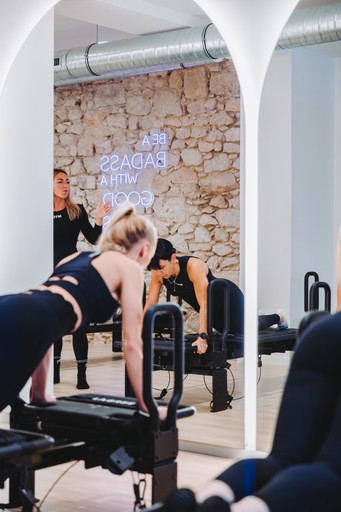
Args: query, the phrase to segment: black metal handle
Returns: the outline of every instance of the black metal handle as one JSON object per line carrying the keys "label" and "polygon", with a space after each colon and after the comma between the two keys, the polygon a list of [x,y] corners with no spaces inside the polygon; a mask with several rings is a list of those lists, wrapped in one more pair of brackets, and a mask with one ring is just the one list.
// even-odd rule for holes
{"label": "black metal handle", "polygon": [[305,274],[304,281],[304,311],[306,312],[310,310],[309,289],[309,283],[310,277],[313,277],[315,283],[319,281],[319,276],[316,272],[312,271],[310,271]]}
{"label": "black metal handle", "polygon": [[214,296],[217,288],[221,288],[223,291],[223,304],[222,311],[224,311],[223,326],[223,331],[221,334],[221,349],[225,351],[227,343],[227,339],[229,332],[229,316],[228,312],[230,311],[230,292],[228,280],[220,278],[218,278],[209,282],[207,290],[207,326],[209,338],[213,342],[212,351],[216,351],[217,347],[217,340],[214,332],[213,331],[213,321],[214,303],[216,299]]}
{"label": "black metal handle", "polygon": [[143,398],[151,418],[153,432],[159,431],[160,422],[159,419],[157,403],[152,394],[152,377],[154,353],[153,331],[155,315],[162,312],[166,312],[172,315],[174,320],[174,349],[173,354],[174,376],[174,384],[173,393],[168,405],[166,424],[168,428],[175,427],[177,410],[182,395],[183,387],[184,359],[183,328],[183,316],[180,307],[175,303],[166,302],[151,306],[147,311],[144,318],[143,333],[144,350],[143,369]]}
{"label": "black metal handle", "polygon": [[319,310],[319,293],[320,289],[324,289],[325,299],[324,310],[330,312],[331,310],[331,291],[330,287],[327,283],[322,281],[317,282],[313,283],[310,289],[309,300],[309,311],[315,311]]}

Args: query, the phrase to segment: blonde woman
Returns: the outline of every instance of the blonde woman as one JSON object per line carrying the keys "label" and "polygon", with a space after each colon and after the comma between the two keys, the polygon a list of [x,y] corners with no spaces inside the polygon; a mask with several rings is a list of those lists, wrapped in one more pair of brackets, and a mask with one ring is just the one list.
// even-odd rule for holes
{"label": "blonde woman", "polygon": [[75,253],[60,262],[49,279],[37,288],[22,293],[0,297],[0,330],[1,334],[0,351],[0,410],[12,402],[33,371],[31,401],[43,404],[53,401],[46,393],[46,383],[48,363],[48,349],[55,340],[69,332],[73,332],[90,322],[103,322],[108,320],[119,306],[122,308],[123,332],[123,350],[128,374],[140,409],[146,411],[142,395],[142,301],[144,282],[143,270],[148,264],[156,246],[157,234],[154,226],[145,216],[137,215],[133,207],[126,207],[118,210],[101,236],[98,245],[98,252]]}
{"label": "blonde woman", "polygon": [[[79,234],[82,233],[88,242],[92,244],[96,243],[102,231],[103,218],[110,210],[110,203],[103,204],[100,200],[97,208],[95,224],[91,224],[85,209],[83,205],[75,203],[70,196],[70,180],[66,172],[60,169],[54,169],[53,178],[53,203],[54,215],[53,219],[54,229],[54,267],[65,257],[76,252]],[[88,359],[88,341],[85,327],[76,331],[72,336],[73,342],[73,348],[77,365],[77,382],[76,387],[79,389],[88,389],[89,387],[86,376],[87,363]],[[63,342],[62,337],[54,342],[54,384],[60,383],[60,365]]]}

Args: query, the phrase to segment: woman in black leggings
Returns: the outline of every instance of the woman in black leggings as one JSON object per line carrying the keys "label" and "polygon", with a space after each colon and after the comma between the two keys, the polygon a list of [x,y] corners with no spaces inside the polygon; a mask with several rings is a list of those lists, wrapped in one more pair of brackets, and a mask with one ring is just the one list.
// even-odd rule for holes
{"label": "woman in black leggings", "polygon": [[49,279],[35,289],[16,294],[0,296],[0,411],[12,402],[32,373],[31,401],[41,404],[52,403],[56,401],[46,393],[47,371],[50,353],[49,348],[57,338],[82,327],[89,322],[105,322],[113,315],[118,307],[122,308],[123,334],[122,346],[128,375],[140,408],[146,411],[142,395],[142,300],[144,284],[143,273],[155,249],[156,241],[156,229],[146,217],[136,214],[132,207],[126,207],[117,211],[99,240],[97,252],[86,252],[73,254],[60,262]]}
{"label": "woman in black leggings", "polygon": [[[341,374],[340,370],[341,352],[341,312],[321,319],[310,325],[300,337],[292,362],[284,390],[271,452],[266,458],[241,460],[223,472],[200,493],[195,500],[192,491],[184,489],[177,491],[170,496],[163,508],[164,511],[183,512],[341,512]],[[174,508],[174,504],[180,502],[182,506]]]}
{"label": "woman in black leggings", "polygon": [[[205,263],[198,258],[187,256],[177,256],[173,245],[167,240],[159,238],[155,254],[148,267],[151,271],[151,280],[145,310],[158,301],[163,284],[171,295],[178,296],[191,306],[199,315],[199,334],[197,339],[193,344],[197,349],[198,354],[204,354],[208,348],[207,339],[207,291],[208,283],[216,278]],[[228,314],[229,322],[229,330],[231,334],[242,334],[244,329],[244,296],[238,286],[231,281],[227,280],[229,288],[229,312],[223,309],[224,301],[222,288],[218,288],[214,295],[213,326],[217,331],[223,332],[224,318]],[[282,329],[289,327],[282,313],[259,316],[259,331],[276,324]]]}

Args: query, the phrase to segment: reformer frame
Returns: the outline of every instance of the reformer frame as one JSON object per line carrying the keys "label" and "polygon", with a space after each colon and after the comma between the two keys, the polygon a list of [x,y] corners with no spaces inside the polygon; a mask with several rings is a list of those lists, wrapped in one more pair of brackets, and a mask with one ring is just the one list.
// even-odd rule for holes
{"label": "reformer frame", "polygon": [[[127,469],[152,476],[152,503],[160,501],[177,486],[177,462],[178,444],[177,419],[192,415],[195,411],[194,407],[179,406],[183,387],[183,323],[182,312],[176,304],[158,304],[148,311],[145,317],[143,331],[143,397],[148,410],[148,415],[138,411],[136,398],[130,397],[118,397],[90,393],[59,398],[56,405],[49,407],[41,407],[27,404],[20,400],[13,404],[10,415],[10,429],[23,430],[36,434],[44,434],[55,441],[44,450],[34,450],[28,455],[5,458],[5,466],[12,470],[8,473],[10,478],[9,502],[7,508],[22,506],[23,512],[32,512],[34,505],[35,479],[34,471],[74,460],[83,460],[86,469],[97,466],[101,466],[115,474],[123,474]],[[153,397],[151,385],[153,362],[153,328],[156,314],[165,311],[172,315],[175,328],[176,347],[173,354],[174,376],[174,388],[172,396],[167,405],[167,417],[163,423],[159,419],[157,403]]]}

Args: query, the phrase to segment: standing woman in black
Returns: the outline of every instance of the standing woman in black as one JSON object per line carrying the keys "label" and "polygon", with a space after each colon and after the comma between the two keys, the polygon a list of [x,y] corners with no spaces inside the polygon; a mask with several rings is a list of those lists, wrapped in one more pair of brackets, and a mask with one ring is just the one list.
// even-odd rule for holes
{"label": "standing woman in black", "polygon": [[[103,204],[100,200],[97,210],[95,225],[91,225],[86,211],[83,205],[74,203],[70,197],[70,181],[68,175],[64,170],[54,169],[54,202],[53,206],[54,212],[54,268],[64,258],[76,252],[78,239],[80,232],[82,232],[87,241],[92,244],[96,243],[102,231],[103,218],[110,210],[110,203]],[[77,389],[88,389],[89,385],[86,378],[86,372],[88,357],[88,341],[85,326],[73,333],[73,348],[77,365]],[[60,383],[60,365],[63,342],[62,337],[54,343],[54,383]]]}

